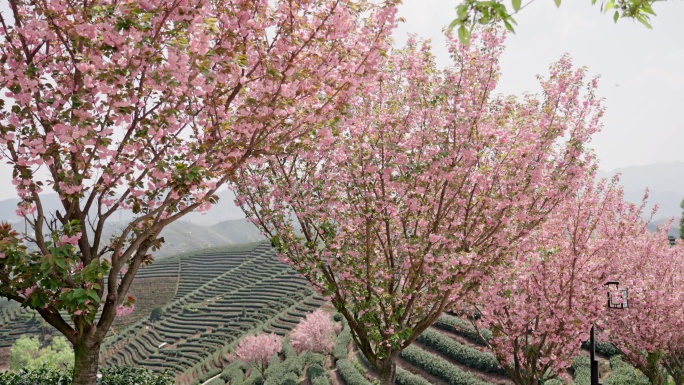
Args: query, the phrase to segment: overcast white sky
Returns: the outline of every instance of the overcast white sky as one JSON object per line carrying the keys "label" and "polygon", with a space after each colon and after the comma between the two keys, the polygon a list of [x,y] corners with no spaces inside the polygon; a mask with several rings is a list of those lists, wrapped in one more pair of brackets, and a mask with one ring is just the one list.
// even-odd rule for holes
{"label": "overcast white sky", "polygon": [[[518,24],[515,35],[508,35],[507,49],[502,59],[502,77],[498,92],[519,94],[525,91],[535,92],[539,90],[535,74],[546,74],[548,66],[566,52],[570,53],[577,65],[588,66],[591,74],[600,74],[602,79],[598,94],[606,98],[607,111],[602,132],[596,136],[592,144],[601,161],[601,168],[607,171],[620,167],[661,162],[684,161],[684,121],[682,115],[684,105],[684,0],[659,1],[654,8],[658,16],[652,19],[653,29],[649,30],[639,24],[626,19],[614,24],[611,16],[602,14],[597,6],[592,7],[590,0],[564,1],[558,10],[551,0],[535,0],[516,17]],[[409,32],[431,40],[440,65],[449,65],[442,29],[455,17],[454,8],[458,0],[405,0],[399,12],[406,20],[395,33],[397,43],[402,44]],[[0,164],[0,200],[15,197],[8,168]]]}
{"label": "overcast white sky", "polygon": [[[547,73],[548,66],[567,52],[571,55],[576,65],[587,66],[590,74],[602,75],[598,94],[604,97],[607,108],[603,131],[595,137],[592,144],[601,161],[600,167],[607,171],[620,167],[672,161],[684,161],[684,44],[684,0],[672,0],[655,3],[654,9],[658,16],[652,18],[653,29],[649,30],[639,23],[626,19],[613,23],[612,15],[601,14],[598,4],[592,7],[590,0],[563,1],[558,9],[551,0],[535,0],[515,17],[518,22],[515,35],[509,35],[506,44],[507,48],[502,58],[502,77],[498,92],[520,94],[524,91],[539,92],[535,75]],[[457,0],[405,0],[398,13],[407,20],[395,33],[396,43],[402,43],[409,32],[432,40],[439,64],[448,65],[450,61],[441,29],[454,19]]]}

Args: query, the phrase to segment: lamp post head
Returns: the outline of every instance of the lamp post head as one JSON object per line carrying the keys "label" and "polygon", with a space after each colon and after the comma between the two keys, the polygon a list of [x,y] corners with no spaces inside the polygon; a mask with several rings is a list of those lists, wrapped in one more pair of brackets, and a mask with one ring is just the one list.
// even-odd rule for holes
{"label": "lamp post head", "polygon": [[628,289],[619,289],[619,282],[614,281],[610,281],[603,284],[608,288],[607,295],[607,307],[611,309],[624,309],[628,308]]}

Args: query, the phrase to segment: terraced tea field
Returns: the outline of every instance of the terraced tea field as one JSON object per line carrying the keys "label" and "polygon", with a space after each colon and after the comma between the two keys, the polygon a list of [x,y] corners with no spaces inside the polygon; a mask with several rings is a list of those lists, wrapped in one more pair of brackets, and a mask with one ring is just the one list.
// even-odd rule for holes
{"label": "terraced tea field", "polygon": [[[269,243],[261,242],[199,251],[161,260],[141,269],[131,290],[137,299],[135,312],[118,320],[111,334],[102,346],[101,359],[103,364],[146,366],[158,370],[169,370],[181,379],[196,378],[222,364],[220,357],[232,349],[232,344],[247,332],[262,330],[283,335],[292,329],[306,313],[315,310],[324,301],[292,268],[278,260]],[[0,309],[0,347],[9,347],[21,334],[39,334],[41,321],[33,317],[33,313],[12,303],[2,302]],[[161,318],[155,322],[148,318],[154,307],[161,307]]]}
{"label": "terraced tea field", "polygon": [[[222,365],[221,357],[232,348],[231,344],[250,331],[262,330],[283,335],[293,328],[306,313],[318,307],[324,302],[292,268],[277,260],[274,252],[269,243],[258,243],[235,247],[209,250],[179,258],[180,272],[177,291],[171,301],[162,308],[161,320],[155,321],[147,319],[140,320],[106,340],[101,353],[102,364],[145,366],[157,370],[169,370],[181,379],[193,379]],[[151,266],[140,278],[147,279],[171,274],[171,262]]]}
{"label": "terraced tea field", "polygon": [[[269,243],[261,242],[227,247],[208,249],[160,260],[141,269],[131,291],[137,299],[135,312],[119,319],[102,348],[100,357],[102,365],[121,365],[144,366],[158,371],[167,370],[176,376],[178,384],[203,384],[209,379],[211,385],[234,383],[253,384],[259,379],[243,371],[236,362],[229,363],[226,357],[244,335],[263,331],[286,335],[308,313],[325,303],[292,268],[278,260]],[[480,385],[506,385],[511,383],[490,353],[486,352],[481,338],[460,318],[444,315],[400,356],[397,383],[401,385],[457,384]],[[326,366],[329,383],[336,385],[370,385],[374,376],[350,343],[349,330],[339,334],[334,359],[321,360],[319,356],[314,361]],[[44,324],[32,312],[0,299],[0,357],[7,357],[13,340],[24,334],[39,334]],[[298,383],[306,380],[311,357],[299,360],[298,366],[290,363],[292,352],[288,351],[280,357],[285,361],[274,372],[297,369],[287,375]],[[617,360],[605,357],[601,364],[604,384],[618,385],[611,378],[614,372],[637,378],[634,369]],[[581,355],[569,373],[574,375],[577,384],[587,383],[588,359]],[[158,320],[149,319],[153,308],[157,308]],[[243,374],[247,379],[236,380]],[[267,383],[279,384],[275,379]]]}
{"label": "terraced tea field", "polygon": [[[404,351],[399,358],[397,372],[397,385],[505,385],[513,383],[498,364],[493,355],[486,351],[483,340],[465,320],[444,314],[436,323],[419,337],[417,341]],[[606,385],[645,385],[649,383],[645,376],[629,365],[622,362],[613,345],[602,343],[597,346],[599,357],[599,371],[602,383]],[[352,353],[346,358],[337,360],[335,369],[341,378],[341,382],[347,385],[370,385],[375,377],[369,368],[369,364],[357,353]],[[552,380],[545,383],[556,385],[567,384],[588,385],[590,380],[590,365],[587,351],[582,351],[567,372],[567,382]],[[487,337],[489,331],[483,330],[483,336]],[[218,382],[211,385],[224,385]]]}

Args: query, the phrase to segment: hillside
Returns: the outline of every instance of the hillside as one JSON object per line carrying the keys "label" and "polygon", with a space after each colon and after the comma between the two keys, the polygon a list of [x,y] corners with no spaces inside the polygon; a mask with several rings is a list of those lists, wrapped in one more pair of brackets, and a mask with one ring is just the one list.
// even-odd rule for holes
{"label": "hillside", "polygon": [[[309,312],[323,305],[330,308],[292,268],[278,260],[269,243],[259,242],[226,247],[212,248],[165,258],[141,269],[131,290],[137,299],[135,312],[118,320],[102,348],[100,358],[103,365],[145,366],[154,370],[168,370],[175,375],[178,384],[198,385],[253,384],[260,383],[260,377],[254,372],[245,371],[237,361],[227,358],[243,335],[261,332],[272,332],[285,336]],[[449,315],[444,315],[402,354],[399,360],[398,385],[437,385],[458,384],[481,385],[507,385],[511,383],[492,355],[486,351],[482,339],[465,320]],[[350,330],[346,326],[338,335],[332,357],[303,353],[299,356],[287,345],[278,359],[272,362],[268,372],[271,379],[264,385],[300,384],[310,385],[313,372],[307,368],[318,365],[328,369],[323,374],[327,380],[315,382],[337,385],[370,385],[375,376],[351,343]],[[16,303],[0,300],[0,362],[6,362],[11,342],[22,334],[51,333],[32,312],[18,307]],[[602,380],[607,380],[625,364],[607,357],[613,352],[608,349],[601,360]],[[584,352],[575,362],[573,372],[577,384],[585,384],[588,371],[588,359]],[[159,319],[151,319],[151,313],[156,307]],[[627,368],[625,372],[634,373],[634,369]],[[486,339],[488,334],[486,330],[481,333]]]}
{"label": "hillside", "polygon": [[[206,213],[192,213],[183,217],[183,221],[202,226],[212,226],[222,221],[240,219],[245,217],[241,209],[234,204],[234,194],[229,190],[222,190],[216,194],[219,199],[219,203],[215,205]],[[16,206],[19,201],[17,198],[0,200],[0,221],[8,221],[13,224],[22,220],[15,214]],[[45,212],[51,213],[62,207],[56,193],[41,193],[41,199]],[[124,210],[116,214],[112,219],[116,221],[123,222],[130,217]]]}
{"label": "hillside", "polygon": [[[180,379],[190,381],[221,365],[220,357],[232,349],[234,342],[247,333],[261,330],[283,335],[293,328],[306,313],[319,307],[323,302],[321,297],[289,266],[278,260],[270,244],[261,242],[199,251],[165,259],[141,269],[131,291],[140,299],[133,313],[118,320],[110,335],[103,345],[100,357],[104,365],[129,365],[144,366],[157,370],[168,370]],[[42,322],[30,312],[4,300],[0,306],[0,357],[8,355],[8,348],[21,334],[40,334]],[[160,320],[150,320],[150,314],[153,308],[161,308]]]}
{"label": "hillside", "polygon": [[[158,259],[194,250],[260,241],[264,239],[259,230],[245,218],[241,210],[233,204],[234,196],[230,190],[225,190],[218,193],[220,203],[216,205],[206,214],[192,213],[173,223],[164,228],[161,234],[165,241],[161,249],[153,253],[154,257]],[[24,231],[24,222],[15,214],[17,199],[0,200],[0,221],[10,221],[18,231]],[[107,239],[126,226],[127,213],[121,212],[105,225],[102,238]],[[56,194],[44,194],[42,197],[46,212],[53,212],[59,207],[60,203]]]}

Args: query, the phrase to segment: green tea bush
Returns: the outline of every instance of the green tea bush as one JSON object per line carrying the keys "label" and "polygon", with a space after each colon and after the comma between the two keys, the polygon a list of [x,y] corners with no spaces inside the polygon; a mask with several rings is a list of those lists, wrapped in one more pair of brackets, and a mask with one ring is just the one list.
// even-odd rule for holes
{"label": "green tea bush", "polygon": [[72,381],[70,375],[65,371],[49,366],[45,365],[35,369],[22,369],[17,373],[4,372],[0,373],[0,384],[7,385],[33,385],[37,384],[46,385],[70,385]]}
{"label": "green tea bush", "polygon": [[444,314],[432,325],[438,328],[455,333],[464,337],[476,344],[484,346],[486,345],[486,340],[490,339],[492,335],[490,330],[486,329],[481,329],[482,337],[477,333],[470,322],[454,316]]}
{"label": "green tea bush", "polygon": [[238,361],[233,361],[229,365],[225,367],[220,377],[223,381],[232,385],[242,385],[244,381],[244,372],[241,363]]}
{"label": "green tea bush", "polygon": [[584,355],[578,355],[574,360],[571,367],[573,372],[574,380],[575,385],[590,385],[591,381],[591,377],[590,358]]}
{"label": "green tea bush", "polygon": [[335,346],[333,347],[332,354],[335,359],[342,359],[347,358],[348,352],[348,347],[352,339],[350,328],[349,329],[346,319],[343,323],[343,330],[337,336],[335,339]]}
{"label": "green tea bush", "polygon": [[608,378],[602,383],[605,385],[647,385],[650,383],[647,377],[630,365],[622,361],[621,355],[615,355],[610,358],[610,365],[612,372]]}
{"label": "green tea bush", "polygon": [[[595,343],[595,351],[596,353],[610,358],[611,357],[621,354],[620,350],[613,345],[609,342],[603,341],[599,341]],[[584,341],[581,346],[585,349],[589,349],[589,341]]]}
{"label": "green tea bush", "polygon": [[98,383],[98,385],[128,385],[132,384],[147,385],[174,385],[175,381],[174,378],[164,372],[160,374],[145,368],[139,367],[131,367],[116,366],[112,367],[107,367],[100,370],[102,374],[102,379]]}
{"label": "green tea bush", "polygon": [[315,363],[308,366],[306,371],[306,375],[312,385],[330,385],[330,381],[324,368],[319,364]]}
{"label": "green tea bush", "polygon": [[343,380],[346,385],[372,385],[354,366],[348,359],[339,359],[336,363],[337,369]]}
{"label": "green tea bush", "polygon": [[414,374],[399,367],[397,367],[396,372],[396,381],[397,385],[432,385],[428,381],[419,376]]}
{"label": "green tea bush", "polygon": [[[267,379],[264,383],[264,385],[295,385],[299,383],[299,379],[307,360],[315,361],[319,359],[318,355],[310,356],[304,353],[300,355],[297,354],[290,344],[288,339],[286,339],[283,344],[282,354],[285,358],[282,362],[276,361],[271,362],[267,370]],[[321,362],[325,358],[321,355]]]}
{"label": "green tea bush", "polygon": [[199,377],[198,380],[199,383],[203,383],[209,379],[221,373],[222,371],[221,369],[217,369],[215,368],[208,371],[204,374]]}
{"label": "green tea bush", "polygon": [[299,375],[298,377],[295,373],[289,372],[282,377],[282,381],[278,383],[280,384],[278,385],[298,385],[299,383]]}
{"label": "green tea bush", "polygon": [[410,346],[401,352],[401,357],[430,374],[440,378],[451,385],[487,385],[487,383],[469,373],[466,373],[442,358],[414,346]]}
{"label": "green tea bush", "polygon": [[488,373],[506,374],[506,372],[500,367],[498,362],[493,355],[468,346],[463,345],[444,334],[434,330],[428,329],[418,337],[418,341],[426,345],[435,349],[446,356],[475,369]]}
{"label": "green tea bush", "polygon": [[250,376],[245,380],[244,384],[247,385],[264,385],[264,380],[258,370],[252,370]]}
{"label": "green tea bush", "polygon": [[306,351],[305,351],[300,354],[300,356],[304,361],[306,363],[311,365],[312,364],[317,364],[323,366],[323,365],[325,361],[325,355],[318,353]]}
{"label": "green tea bush", "polygon": [[[173,385],[176,381],[165,373],[158,374],[148,369],[139,367],[107,367],[100,370],[102,376],[97,382],[98,385]],[[5,385],[70,385],[72,380],[70,371],[57,368],[53,366],[45,365],[35,369],[23,369],[16,373],[4,372],[0,374],[0,384]]]}

